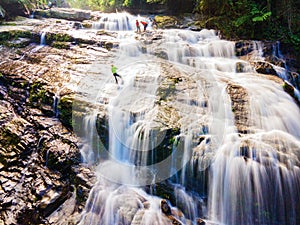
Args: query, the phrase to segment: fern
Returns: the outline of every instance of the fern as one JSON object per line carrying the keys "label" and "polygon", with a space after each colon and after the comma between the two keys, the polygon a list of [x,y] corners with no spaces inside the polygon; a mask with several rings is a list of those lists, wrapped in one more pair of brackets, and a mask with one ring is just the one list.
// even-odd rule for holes
{"label": "fern", "polygon": [[273,14],[269,11],[264,13],[263,12],[259,12],[259,14],[262,14],[257,16],[256,16],[252,18],[252,21],[255,22],[261,22],[266,20]]}

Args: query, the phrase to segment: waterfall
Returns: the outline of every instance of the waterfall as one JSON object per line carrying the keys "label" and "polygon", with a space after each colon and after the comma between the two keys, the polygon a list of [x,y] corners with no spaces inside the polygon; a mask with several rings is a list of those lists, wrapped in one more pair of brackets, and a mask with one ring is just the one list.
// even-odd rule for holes
{"label": "waterfall", "polygon": [[[162,192],[160,183],[166,182],[169,189],[169,204],[176,219],[184,224],[197,224],[197,219],[202,216],[208,224],[299,224],[300,178],[299,148],[300,144],[300,109],[283,89],[281,81],[256,73],[248,62],[235,58],[235,43],[231,41],[221,40],[214,30],[203,29],[199,32],[187,30],[159,30],[161,37],[158,41],[149,40],[147,35],[134,33],[134,21],[138,18],[126,13],[115,14],[102,14],[100,21],[94,28],[118,31],[119,48],[116,53],[115,62],[124,80],[124,84],[120,85],[115,84],[112,77],[103,79],[98,83],[90,82],[85,94],[94,89],[97,93],[92,108],[83,119],[84,140],[89,144],[83,144],[81,150],[83,161],[94,165],[98,180],[91,191],[81,218],[80,224],[101,224],[105,225],[118,224],[168,224],[171,220],[163,214],[160,208]],[[104,158],[100,153],[99,132],[107,132],[96,127],[99,117],[97,107],[101,104],[105,106],[108,137]],[[263,46],[255,42],[257,57],[263,60],[262,50]],[[107,74],[109,69],[102,65],[95,65],[93,69],[104,70],[103,74]],[[173,120],[170,124],[163,122]],[[161,149],[169,154],[157,150]]]}
{"label": "waterfall", "polygon": [[99,158],[99,150],[100,146],[99,144],[98,137],[95,125],[96,123],[97,116],[97,112],[95,109],[94,111],[88,112],[83,119],[82,124],[83,134],[83,140],[84,138],[83,144],[81,148],[82,161],[85,163],[91,164],[96,162]]}
{"label": "waterfall", "polygon": [[59,115],[59,111],[58,106],[60,101],[60,97],[58,93],[55,93],[55,96],[53,96],[53,112],[55,117],[58,118]]}
{"label": "waterfall", "polygon": [[243,83],[248,92],[250,100],[250,112],[249,119],[251,122],[251,129],[248,135],[237,136],[237,133],[228,133],[226,136],[226,141],[218,150],[211,170],[210,191],[209,195],[211,199],[209,202],[210,217],[214,220],[227,224],[275,224],[279,223],[296,224],[299,196],[293,194],[299,190],[299,169],[296,156],[299,144],[299,130],[300,126],[299,122],[294,120],[299,115],[299,109],[296,105],[292,103],[292,99],[279,87],[274,87],[274,83],[268,80],[255,80],[249,76],[251,83],[245,81],[249,80],[246,77]]}
{"label": "waterfall", "polygon": [[41,34],[40,41],[40,45],[42,46],[46,45],[46,35],[47,33],[46,32],[42,32]]}
{"label": "waterfall", "polygon": [[93,23],[93,29],[101,29],[113,31],[124,31],[135,30],[136,28],[135,21],[137,20],[135,19],[147,21],[149,22],[147,18],[140,16],[136,17],[126,12],[119,12],[121,13],[110,14],[112,13],[102,14],[101,17],[98,22]]}
{"label": "waterfall", "polygon": [[3,18],[5,18],[5,11],[0,5],[0,16]]}

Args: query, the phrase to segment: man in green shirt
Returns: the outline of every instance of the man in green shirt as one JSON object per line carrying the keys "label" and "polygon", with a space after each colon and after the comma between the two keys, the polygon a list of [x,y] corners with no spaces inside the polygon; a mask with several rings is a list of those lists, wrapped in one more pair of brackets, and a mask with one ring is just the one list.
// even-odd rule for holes
{"label": "man in green shirt", "polygon": [[116,83],[118,84],[117,76],[121,78],[122,80],[122,77],[118,74],[117,73],[117,68],[113,65],[111,65],[111,69],[112,73],[114,76]]}

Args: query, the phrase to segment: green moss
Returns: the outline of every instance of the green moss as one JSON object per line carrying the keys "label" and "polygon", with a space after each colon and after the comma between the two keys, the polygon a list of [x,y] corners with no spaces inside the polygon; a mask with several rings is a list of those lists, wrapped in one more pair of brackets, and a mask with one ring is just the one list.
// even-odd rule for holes
{"label": "green moss", "polygon": [[36,82],[31,85],[29,93],[29,104],[40,109],[43,109],[42,105],[48,105],[52,106],[53,104],[53,98],[49,92],[44,88],[44,84],[40,83],[41,82]]}
{"label": "green moss", "polygon": [[177,17],[169,16],[155,16],[155,19],[158,25],[158,27],[167,27],[172,25],[176,25],[178,22],[176,18]]}
{"label": "green moss", "polygon": [[23,38],[30,38],[32,35],[30,31],[20,30],[12,30],[8,31],[4,31],[0,32],[0,41],[5,41],[18,38],[20,37]]}
{"label": "green moss", "polygon": [[54,42],[52,41],[63,42],[71,42],[73,41],[73,37],[67,34],[61,33],[51,33],[49,36],[47,33],[46,38],[46,42],[49,43]]}
{"label": "green moss", "polygon": [[70,49],[70,43],[68,42],[54,41],[51,46],[58,49]]}
{"label": "green moss", "polygon": [[92,23],[84,22],[86,23],[82,23],[82,26],[85,28],[92,28]]}
{"label": "green moss", "polygon": [[20,38],[26,38],[30,39],[32,38],[32,34],[30,31],[20,30],[11,30],[9,31],[4,31],[0,32],[0,45],[4,45],[10,47],[24,47],[24,43],[25,45],[25,46],[30,43],[30,40],[27,41],[29,42],[21,42],[17,40]]}
{"label": "green moss", "polygon": [[1,24],[4,26],[17,26],[17,24],[13,22],[5,22]]}
{"label": "green moss", "polygon": [[67,127],[71,129],[73,128],[72,116],[73,104],[73,97],[71,96],[63,96],[60,100],[58,107],[60,115],[59,117],[62,123]]}
{"label": "green moss", "polygon": [[284,81],[283,86],[284,91],[288,93],[295,101],[298,105],[300,108],[300,102],[296,95],[295,94],[294,87],[290,84],[286,82],[285,83]]}

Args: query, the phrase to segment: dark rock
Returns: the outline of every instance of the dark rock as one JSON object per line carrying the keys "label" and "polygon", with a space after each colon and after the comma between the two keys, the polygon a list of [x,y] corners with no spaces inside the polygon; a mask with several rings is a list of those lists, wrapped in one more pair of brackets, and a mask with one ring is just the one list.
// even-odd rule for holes
{"label": "dark rock", "polygon": [[292,87],[294,86],[286,81],[284,81],[283,87],[284,91],[288,93],[292,98],[293,96],[293,98],[298,105],[299,107],[300,105],[300,100],[298,96],[296,95],[295,91],[295,87]]}
{"label": "dark rock", "polygon": [[232,105],[232,112],[234,113],[235,117],[235,124],[239,132],[245,134],[245,133],[249,133],[249,127],[251,126],[249,118],[250,118],[249,114],[250,110],[248,107],[249,107],[249,98],[246,91],[242,86],[234,84],[228,84],[227,89],[227,91],[231,99]]}
{"label": "dark rock", "polygon": [[274,68],[272,64],[269,63],[264,61],[256,61],[251,63],[254,67],[255,69],[258,73],[274,75],[277,76],[277,72]]}
{"label": "dark rock", "polygon": [[160,206],[163,213],[168,216],[171,215],[171,209],[166,200],[164,199],[162,200],[161,201],[161,205]]}
{"label": "dark rock", "polygon": [[75,21],[79,21],[90,20],[91,18],[91,13],[88,11],[72,9],[66,9],[68,10],[61,8],[51,8],[53,9],[46,10],[42,10],[38,9],[35,11],[35,15],[38,16],[49,18],[65,19],[68,20]]}
{"label": "dark rock", "polygon": [[72,129],[72,114],[73,98],[72,96],[64,95],[60,100],[58,107],[60,114],[60,116],[59,117],[63,124],[69,128]]}
{"label": "dark rock", "polygon": [[205,225],[206,224],[204,220],[200,218],[199,217],[196,221],[196,224],[199,225]]}
{"label": "dark rock", "polygon": [[8,1],[1,1],[0,10],[0,17],[7,19],[11,19],[17,16],[26,16],[28,13],[27,9],[25,7],[23,3],[17,0],[10,0]]}
{"label": "dark rock", "polygon": [[[9,55],[20,50],[3,47],[0,50],[3,56],[3,60],[0,66],[0,91],[1,95],[0,108],[0,193],[1,215],[0,223],[7,224],[47,224],[47,217],[54,219],[50,216],[62,207],[67,216],[64,220],[76,220],[77,216],[72,219],[68,216],[78,214],[87,198],[93,183],[92,172],[84,172],[80,163],[80,154],[77,144],[79,140],[54,117],[53,106],[56,88],[61,88],[62,85],[55,85],[63,82],[68,78],[66,73],[60,74],[55,68],[59,55],[55,49],[56,58],[49,60],[45,59],[54,52],[52,47],[44,47],[37,52],[32,52],[30,56],[32,61],[24,56],[22,60],[10,60]],[[72,104],[66,98],[62,104],[66,111],[61,108],[63,115],[66,119],[70,117],[68,113],[72,111]],[[40,64],[33,64],[38,59]],[[71,93],[65,90],[60,93]],[[27,46],[24,51],[32,48]],[[74,204],[68,206],[65,204]]]}
{"label": "dark rock", "polygon": [[168,203],[164,198],[162,201],[161,199],[161,204],[160,206],[163,214],[164,213],[168,218],[168,219],[172,221],[172,224],[177,225],[183,225],[183,223],[176,218],[172,213],[171,207],[170,207]]}
{"label": "dark rock", "polygon": [[73,24],[73,28],[78,29],[82,29],[83,27],[83,25],[79,22],[74,22]]}

